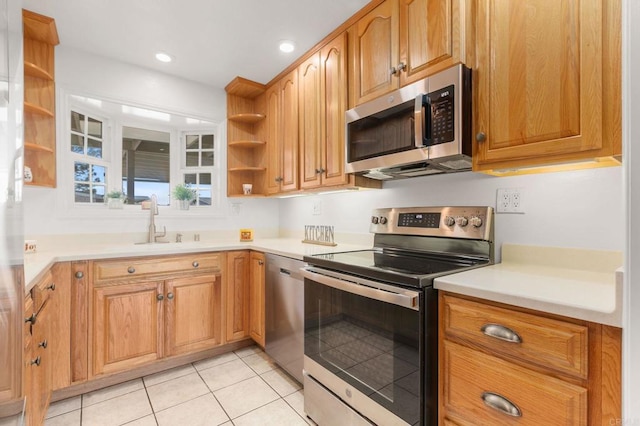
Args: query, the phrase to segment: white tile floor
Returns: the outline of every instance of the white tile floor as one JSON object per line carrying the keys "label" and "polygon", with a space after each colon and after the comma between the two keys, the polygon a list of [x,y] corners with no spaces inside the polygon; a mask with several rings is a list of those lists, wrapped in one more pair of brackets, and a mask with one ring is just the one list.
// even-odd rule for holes
{"label": "white tile floor", "polygon": [[305,425],[312,422],[305,417],[303,410],[303,394],[300,384],[285,373],[259,347],[253,346],[191,364],[54,403],[50,406],[44,426],[125,426],[222,425],[227,426],[270,425]]}

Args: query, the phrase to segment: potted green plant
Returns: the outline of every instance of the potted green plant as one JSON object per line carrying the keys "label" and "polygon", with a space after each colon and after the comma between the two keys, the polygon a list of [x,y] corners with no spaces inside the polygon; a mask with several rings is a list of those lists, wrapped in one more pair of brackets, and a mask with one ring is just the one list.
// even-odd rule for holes
{"label": "potted green plant", "polygon": [[125,194],[121,191],[117,190],[112,190],[106,194],[105,200],[106,200],[109,209],[122,209],[126,198]]}
{"label": "potted green plant", "polygon": [[173,196],[178,202],[179,208],[182,210],[188,210],[192,200],[196,199],[196,190],[191,188],[188,184],[179,184],[174,187],[173,192]]}

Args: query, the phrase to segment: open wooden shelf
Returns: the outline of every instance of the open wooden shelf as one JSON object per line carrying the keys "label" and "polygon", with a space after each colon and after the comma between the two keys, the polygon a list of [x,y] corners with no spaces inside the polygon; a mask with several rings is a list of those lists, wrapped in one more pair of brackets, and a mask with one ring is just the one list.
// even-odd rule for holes
{"label": "open wooden shelf", "polygon": [[240,140],[236,141],[231,141],[228,145],[232,147],[253,148],[255,148],[265,146],[266,142],[265,141],[251,140]]}
{"label": "open wooden shelf", "polygon": [[44,80],[53,81],[54,79],[53,75],[43,68],[33,63],[28,61],[24,61],[24,74],[32,77],[39,78]]}
{"label": "open wooden shelf", "polygon": [[228,171],[231,172],[262,172],[266,171],[266,167],[250,167],[246,166],[248,167],[237,167],[229,168]]}
{"label": "open wooden shelf", "polygon": [[24,102],[24,109],[25,113],[31,113],[49,117],[53,117],[55,116],[53,112],[41,106],[33,104],[29,102]]}
{"label": "open wooden shelf", "polygon": [[265,115],[258,113],[240,113],[238,114],[234,114],[229,116],[228,118],[230,121],[234,121],[246,123],[255,123],[265,119]]}
{"label": "open wooden shelf", "polygon": [[33,142],[28,142],[27,140],[24,144],[24,148],[27,150],[36,151],[46,152],[53,153],[54,149],[47,147],[41,145]]}

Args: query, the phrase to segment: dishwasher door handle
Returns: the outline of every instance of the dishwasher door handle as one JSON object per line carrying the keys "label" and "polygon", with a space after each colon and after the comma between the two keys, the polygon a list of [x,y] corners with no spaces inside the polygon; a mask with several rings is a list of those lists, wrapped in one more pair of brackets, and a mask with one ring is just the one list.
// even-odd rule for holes
{"label": "dishwasher door handle", "polygon": [[357,278],[338,273],[333,273],[338,276],[330,276],[311,267],[306,267],[301,269],[303,277],[321,284],[343,291],[387,303],[388,303],[418,311],[420,308],[420,293],[372,281]]}
{"label": "dishwasher door handle", "polygon": [[280,274],[286,275],[289,276],[291,275],[291,271],[288,270],[284,268],[280,268]]}

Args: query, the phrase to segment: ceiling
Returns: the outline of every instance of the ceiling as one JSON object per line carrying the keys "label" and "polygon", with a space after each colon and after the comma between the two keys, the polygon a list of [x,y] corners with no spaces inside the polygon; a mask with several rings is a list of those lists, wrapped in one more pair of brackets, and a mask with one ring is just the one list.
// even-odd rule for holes
{"label": "ceiling", "polygon": [[[265,84],[365,5],[369,0],[179,0],[23,0],[23,8],[52,17],[56,20],[61,46],[69,47],[174,75],[221,89],[237,75]],[[294,40],[297,48],[293,53],[285,54],[278,51],[278,42],[283,39]],[[175,57],[173,62],[167,64],[157,61],[154,56],[157,51],[163,51]]]}

